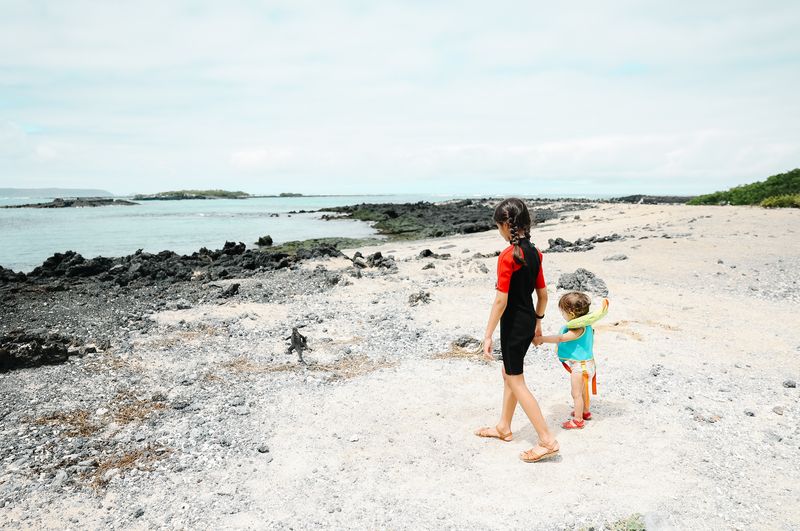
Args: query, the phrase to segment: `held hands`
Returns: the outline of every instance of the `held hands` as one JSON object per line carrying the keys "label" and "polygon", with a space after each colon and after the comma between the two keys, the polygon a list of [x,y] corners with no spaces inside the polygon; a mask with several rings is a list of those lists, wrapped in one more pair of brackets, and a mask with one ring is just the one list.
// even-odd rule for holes
{"label": "held hands", "polygon": [[492,353],[493,351],[492,337],[490,336],[485,338],[484,337],[483,348],[483,358],[487,361],[495,361]]}
{"label": "held hands", "polygon": [[544,343],[542,336],[542,331],[541,320],[538,320],[536,324],[535,329],[534,337],[532,341],[533,345],[538,346]]}

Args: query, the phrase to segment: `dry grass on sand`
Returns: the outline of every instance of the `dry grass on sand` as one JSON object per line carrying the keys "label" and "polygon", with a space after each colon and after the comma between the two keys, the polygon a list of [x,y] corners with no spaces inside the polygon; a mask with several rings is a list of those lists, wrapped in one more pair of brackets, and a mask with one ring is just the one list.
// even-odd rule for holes
{"label": "dry grass on sand", "polygon": [[[223,368],[229,371],[241,373],[262,373],[311,371],[318,372],[331,373],[333,379],[349,379],[364,375],[385,368],[393,367],[397,364],[384,360],[374,360],[366,356],[349,356],[330,363],[319,363],[311,361],[306,365],[298,363],[288,363],[276,365],[270,365],[257,363],[244,356],[240,356],[222,364]],[[213,373],[205,374],[204,379],[208,381],[216,381],[221,379]]]}
{"label": "dry grass on sand", "polygon": [[100,428],[89,421],[90,413],[85,410],[79,409],[66,412],[57,412],[34,419],[33,423],[39,425],[48,425],[63,429],[64,436],[74,437],[78,436],[85,437],[90,436]]}
{"label": "dry grass on sand", "polygon": [[[163,458],[172,451],[168,448],[148,446],[149,447],[127,451],[119,455],[111,456],[101,461],[96,469],[90,474],[87,477],[92,488],[96,491],[105,488],[110,480],[117,475],[123,475],[133,469],[144,470],[150,470],[150,464]],[[108,474],[115,469],[116,473]]]}

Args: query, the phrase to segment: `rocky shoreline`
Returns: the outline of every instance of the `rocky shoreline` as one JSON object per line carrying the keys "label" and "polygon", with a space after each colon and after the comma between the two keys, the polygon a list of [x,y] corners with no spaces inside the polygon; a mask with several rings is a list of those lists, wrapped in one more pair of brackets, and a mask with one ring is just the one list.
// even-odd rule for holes
{"label": "rocky shoreline", "polygon": [[121,199],[103,198],[77,197],[79,198],[56,198],[50,202],[42,203],[35,203],[15,205],[9,205],[0,207],[9,209],[16,208],[80,208],[110,206],[133,206],[139,204],[135,202]]}
{"label": "rocky shoreline", "polygon": [[[395,239],[404,240],[442,237],[455,234],[469,234],[496,229],[492,217],[494,206],[500,199],[483,199],[477,200],[467,199],[436,203],[423,202],[400,204],[387,203],[379,204],[371,203],[327,208],[318,212],[333,212],[334,215],[324,214],[322,219],[354,219],[362,221],[372,222],[379,233]],[[584,210],[591,207],[590,203],[580,200],[573,201],[527,200],[534,225],[558,218],[564,214],[578,210]]]}
{"label": "rocky shoreline", "polygon": [[665,204],[686,204],[697,196],[660,196],[636,194],[634,195],[612,198],[608,202],[617,203],[644,204],[652,205]]}
{"label": "rocky shoreline", "polygon": [[[222,249],[211,251],[204,248],[190,255],[181,256],[169,251],[153,254],[139,251],[129,256],[114,258],[99,257],[87,259],[72,251],[57,253],[27,274],[19,273],[0,267],[0,299],[3,305],[0,334],[16,334],[31,345],[28,357],[12,354],[13,342],[6,337],[6,347],[0,346],[0,372],[5,368],[35,366],[33,358],[49,364],[49,357],[39,355],[41,347],[32,344],[47,342],[47,332],[34,333],[35,342],[25,335],[30,327],[66,334],[70,345],[99,344],[108,345],[117,341],[131,329],[146,330],[145,313],[162,309],[168,306],[179,307],[202,301],[222,299],[235,295],[238,288],[224,287],[218,283],[230,278],[243,279],[268,272],[298,268],[301,262],[312,259],[344,256],[333,245],[325,243],[309,247],[300,247],[293,252],[248,250],[243,243],[226,242]],[[343,280],[341,275],[314,274],[305,279],[313,285],[322,284],[333,285]],[[66,357],[59,355],[58,359],[64,361]]]}
{"label": "rocky shoreline", "polygon": [[[3,318],[0,322],[0,334],[5,334],[6,347],[0,347],[0,370],[50,363],[52,359],[65,361],[68,346],[72,355],[98,345],[108,345],[132,329],[145,334],[149,326],[145,315],[149,312],[227,299],[236,294],[240,284],[225,284],[230,279],[246,279],[284,270],[299,271],[303,262],[323,258],[347,259],[351,265],[346,274],[321,272],[299,275],[312,286],[333,286],[349,277],[360,277],[364,269],[396,271],[395,260],[380,253],[344,255],[340,248],[372,246],[392,241],[403,242],[429,237],[484,232],[495,228],[491,216],[496,199],[450,201],[442,203],[364,204],[326,209],[323,218],[334,219],[340,216],[372,222],[388,240],[335,238],[290,242],[274,246],[269,235],[261,238],[254,249],[241,242],[227,242],[218,250],[201,249],[187,256],[168,251],[153,253],[140,251],[128,256],[86,258],[72,250],[55,254],[27,274],[0,267],[0,300],[3,304]],[[597,204],[567,200],[562,202],[529,201],[535,226],[547,222],[582,221],[576,211],[591,212]],[[589,252],[599,243],[615,242],[630,237],[614,233],[608,236],[595,236],[569,241],[559,237],[549,239],[549,247],[541,249],[546,253]],[[417,259],[449,260],[450,254],[423,249]],[[41,346],[52,344],[49,331],[65,334],[60,349],[53,350]],[[94,311],[110,300],[114,301],[112,311]],[[19,356],[21,344],[29,344],[29,356]],[[626,260],[626,255],[612,255],[607,260]],[[435,269],[434,262],[428,262],[422,269]],[[12,332],[25,341],[13,341]],[[477,254],[473,258],[494,257]],[[54,314],[53,307],[64,310]]]}
{"label": "rocky shoreline", "polygon": [[[793,505],[797,467],[797,376],[786,362],[800,339],[769,324],[782,306],[797,304],[800,257],[787,246],[792,236],[773,227],[792,227],[792,213],[693,207],[587,203],[581,208],[536,202],[534,209],[553,209],[534,230],[534,242],[541,246],[551,297],[545,327],[558,330],[557,294],[574,288],[611,298],[611,314],[597,331],[602,344],[600,394],[591,400],[596,418],[581,434],[558,432],[563,458],[535,469],[516,460],[516,453],[531,446],[533,435],[521,417],[515,420],[515,441],[501,446],[471,436],[471,430],[495,418],[498,396],[498,365],[483,363],[475,352],[492,294],[497,253],[504,245],[495,232],[477,232],[423,240],[391,239],[371,248],[348,240],[251,249],[239,241],[181,256],[171,252],[88,259],[72,252],[58,253],[27,274],[0,269],[0,527],[7,528],[354,528],[497,528],[497,507],[510,502],[514,520],[556,529],[604,528],[646,522],[696,529],[711,521],[727,528],[773,527],[777,522],[800,523]],[[570,411],[564,372],[548,350],[531,350],[525,368],[549,422],[554,426]],[[562,492],[567,488],[594,489],[587,506],[565,513]],[[485,488],[492,469],[521,488],[524,496],[509,502],[501,488]],[[730,328],[744,303],[752,311],[750,326],[760,337]],[[406,207],[391,218],[384,205],[371,209],[387,219],[415,219],[418,207]],[[642,428],[658,417],[658,435]],[[461,224],[478,222],[470,211]],[[700,499],[689,486],[711,494]],[[487,500],[474,506],[478,490]],[[574,470],[592,470],[576,480]]]}

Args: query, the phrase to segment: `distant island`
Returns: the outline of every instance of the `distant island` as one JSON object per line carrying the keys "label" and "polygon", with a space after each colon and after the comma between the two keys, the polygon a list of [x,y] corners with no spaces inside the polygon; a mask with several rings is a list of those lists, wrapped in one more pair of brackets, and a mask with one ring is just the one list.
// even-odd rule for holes
{"label": "distant island", "polygon": [[79,197],[75,198],[57,198],[50,202],[44,203],[34,203],[5,206],[1,208],[79,208],[90,207],[113,206],[129,206],[139,204],[134,202],[125,200],[101,197]]}
{"label": "distant island", "polygon": [[245,192],[241,191],[213,190],[178,190],[176,191],[169,191],[152,194],[138,194],[133,197],[134,200],[140,201],[163,200],[178,200],[201,199],[245,199],[253,196]]}
{"label": "distant island", "polygon": [[0,197],[16,198],[20,197],[25,198],[79,198],[77,197],[88,198],[113,197],[112,193],[105,190],[95,189],[52,188],[0,188]]}
{"label": "distant island", "polygon": [[689,205],[717,205],[721,204],[742,205],[758,205],[769,208],[778,207],[789,207],[800,208],[800,167],[788,172],[771,176],[765,180],[745,185],[734,187],[727,190],[699,196],[689,201]]}
{"label": "distant island", "polygon": [[286,192],[275,195],[258,195],[240,191],[214,190],[176,190],[150,194],[139,194],[132,196],[135,201],[170,200],[205,199],[243,199],[266,198],[289,198],[306,197],[301,193],[296,193]]}

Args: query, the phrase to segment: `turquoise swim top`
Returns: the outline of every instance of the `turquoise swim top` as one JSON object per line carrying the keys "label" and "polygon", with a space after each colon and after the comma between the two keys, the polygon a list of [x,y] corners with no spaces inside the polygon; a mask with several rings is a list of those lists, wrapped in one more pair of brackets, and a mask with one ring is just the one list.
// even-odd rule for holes
{"label": "turquoise swim top", "polygon": [[[593,359],[593,331],[592,326],[586,326],[582,335],[576,339],[558,344],[558,356],[560,360],[571,360],[584,361]],[[564,334],[570,330],[564,325],[559,333]]]}

